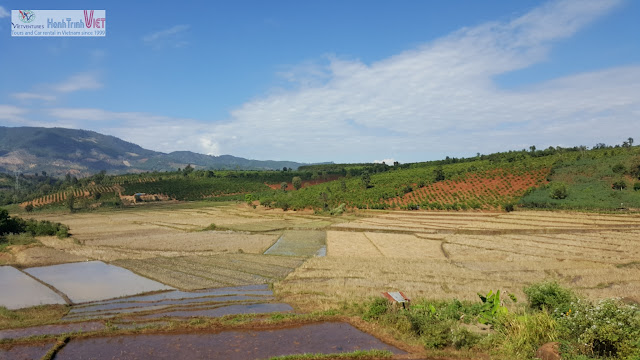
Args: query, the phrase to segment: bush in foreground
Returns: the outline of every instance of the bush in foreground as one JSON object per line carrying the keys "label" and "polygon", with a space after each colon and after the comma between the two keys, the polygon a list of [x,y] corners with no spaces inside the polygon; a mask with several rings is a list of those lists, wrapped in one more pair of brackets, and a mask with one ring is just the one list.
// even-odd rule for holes
{"label": "bush in foreground", "polygon": [[[363,319],[376,322],[391,328],[407,337],[421,342],[428,349],[438,349],[448,347],[490,353],[501,359],[531,359],[539,347],[548,342],[560,341],[562,359],[622,359],[635,360],[640,359],[640,309],[635,305],[627,305],[616,299],[610,299],[594,302],[582,299],[572,291],[554,282],[543,282],[528,286],[524,290],[529,302],[525,306],[513,307],[510,311],[502,311],[491,320],[493,330],[484,333],[477,331],[482,321],[487,315],[487,301],[474,303],[455,300],[440,301],[428,300],[415,300],[408,309],[393,305],[384,298],[374,299],[357,308]],[[499,304],[509,300],[503,298]]]}
{"label": "bush in foreground", "polygon": [[539,310],[547,310],[557,317],[561,316],[570,310],[573,303],[577,301],[577,297],[572,291],[561,286],[555,282],[544,282],[540,283],[536,283],[524,288],[523,290],[528,299],[529,305],[532,309]]}

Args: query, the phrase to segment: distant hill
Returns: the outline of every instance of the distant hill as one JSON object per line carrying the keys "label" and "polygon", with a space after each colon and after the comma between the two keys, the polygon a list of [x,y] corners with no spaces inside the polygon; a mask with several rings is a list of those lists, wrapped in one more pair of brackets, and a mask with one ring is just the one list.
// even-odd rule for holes
{"label": "distant hill", "polygon": [[110,173],[138,173],[146,171],[168,171],[183,168],[189,164],[198,169],[278,170],[284,167],[296,169],[303,164],[289,161],[268,161],[252,160],[229,155],[211,156],[185,151],[178,151],[167,154],[146,149],[113,136],[104,135],[93,131],[59,128],[23,127],[0,127],[0,171],[5,172],[39,173],[44,171],[52,175],[62,175],[69,173],[78,176],[85,176],[104,170]]}

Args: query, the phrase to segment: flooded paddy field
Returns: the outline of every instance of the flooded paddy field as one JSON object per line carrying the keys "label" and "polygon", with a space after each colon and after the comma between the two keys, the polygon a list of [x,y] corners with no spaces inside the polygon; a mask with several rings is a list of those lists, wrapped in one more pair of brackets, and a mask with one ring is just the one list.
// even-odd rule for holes
{"label": "flooded paddy field", "polygon": [[377,339],[345,323],[318,323],[282,329],[255,331],[248,330],[211,333],[162,334],[149,334],[129,336],[117,336],[72,340],[56,355],[56,359],[140,359],[145,358],[168,359],[182,358],[189,359],[261,359],[283,355],[309,353],[323,353],[327,354],[347,352],[358,350],[387,350],[399,355],[404,352]]}
{"label": "flooded paddy field", "polygon": [[137,319],[145,319],[167,317],[194,317],[198,316],[213,317],[219,317],[232,314],[283,312],[293,311],[290,306],[285,304],[273,303],[275,299],[272,292],[267,285],[250,285],[252,286],[215,289],[192,292],[172,291],[149,295],[120,298],[108,301],[97,302],[73,307],[62,320],[73,321],[93,319],[104,319],[116,317],[123,318],[133,321]]}
{"label": "flooded paddy field", "polygon": [[85,262],[64,264],[26,269],[25,272],[63,292],[73,303],[79,303],[102,300],[154,291],[167,290],[172,290],[173,288],[137,275],[128,270],[98,261]]}
{"label": "flooded paddy field", "polygon": [[15,360],[34,360],[43,358],[55,345],[56,341],[52,340],[44,343],[36,344],[20,345],[16,345],[4,348],[0,347],[0,359]]}
{"label": "flooded paddy field", "polygon": [[0,266],[0,306],[4,306],[8,309],[14,309],[47,304],[66,304],[66,302],[62,297],[45,285],[41,283],[24,273],[10,266]]}

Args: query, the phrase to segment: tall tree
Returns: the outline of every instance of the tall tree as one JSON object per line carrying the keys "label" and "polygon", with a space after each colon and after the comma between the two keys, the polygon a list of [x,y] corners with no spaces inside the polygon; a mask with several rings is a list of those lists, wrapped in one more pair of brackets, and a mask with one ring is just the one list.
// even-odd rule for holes
{"label": "tall tree", "polygon": [[301,187],[302,186],[302,182],[301,178],[296,176],[297,177],[293,177],[292,181],[293,187],[294,185],[295,190],[299,190]]}

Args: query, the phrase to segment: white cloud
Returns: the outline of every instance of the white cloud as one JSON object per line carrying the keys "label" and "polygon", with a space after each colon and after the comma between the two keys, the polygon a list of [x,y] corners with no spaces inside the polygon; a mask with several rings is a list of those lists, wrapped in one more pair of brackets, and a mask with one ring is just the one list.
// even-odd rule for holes
{"label": "white cloud", "polygon": [[103,85],[98,79],[96,75],[91,73],[80,73],[70,77],[70,78],[63,82],[52,86],[53,89],[60,92],[67,93],[73,92],[81,90],[93,90],[98,89],[103,87]]}
{"label": "white cloud", "polygon": [[[235,109],[227,121],[208,124],[197,120],[172,118],[142,113],[121,113],[95,109],[53,109],[50,113],[64,123],[82,124],[92,120],[96,130],[121,137],[151,149],[163,151],[188,150],[214,154],[227,154],[260,159],[287,159],[308,162],[333,160],[344,161],[366,161],[373,158],[390,160],[398,159],[404,162],[522,148],[535,145],[539,148],[554,146],[593,145],[598,142],[617,143],[640,132],[640,97],[640,66],[619,67],[568,76],[513,90],[499,88],[494,81],[495,76],[525,68],[545,60],[554,42],[571,36],[618,4],[615,0],[566,0],[548,3],[512,21],[487,23],[475,27],[462,29],[444,37],[371,64],[330,56],[324,61],[311,61],[282,71],[283,78],[297,86],[292,89],[269,93]],[[150,41],[161,38],[151,34]]]}
{"label": "white cloud", "polygon": [[396,160],[392,158],[387,158],[389,159],[378,160],[374,160],[373,163],[383,164],[381,163],[383,163],[387,165],[393,165]]}
{"label": "white cloud", "polygon": [[3,120],[18,123],[24,121],[23,115],[26,114],[27,110],[11,105],[4,105],[0,104],[0,120]]}
{"label": "white cloud", "polygon": [[0,6],[0,18],[9,17],[11,15],[9,11],[8,11],[2,6]]}
{"label": "white cloud", "polygon": [[112,135],[137,144],[145,148],[163,152],[169,152],[181,150],[189,150],[212,155],[219,155],[217,145],[212,143],[207,134],[211,125],[191,119],[175,118],[137,112],[114,112],[92,108],[54,108],[47,111],[48,115],[57,119],[53,126],[59,126],[75,128],[89,128],[105,134]]}
{"label": "white cloud", "polygon": [[[509,90],[498,88],[493,81],[494,76],[525,68],[545,59],[554,42],[570,36],[617,5],[619,1],[553,1],[509,22],[494,22],[460,30],[448,36],[371,64],[332,57],[324,69],[309,65],[310,73],[300,74],[298,68],[285,74],[287,80],[303,84],[296,89],[268,95],[246,103],[233,111],[230,121],[212,127],[213,141],[224,152],[243,156],[259,153],[261,158],[288,157],[298,160],[317,161],[340,158],[359,160],[391,155],[404,161],[423,159],[430,154],[483,152],[505,150],[523,142],[536,145],[561,143],[576,144],[599,139],[609,141],[626,135],[621,127],[611,127],[607,122],[613,119],[628,124],[623,127],[629,131],[640,131],[640,122],[632,120],[631,115],[640,105],[640,67],[624,67],[562,78],[525,89]],[[256,137],[269,140],[256,142]]]}
{"label": "white cloud", "polygon": [[55,84],[45,84],[35,85],[36,91],[12,93],[11,96],[16,99],[23,101],[35,100],[52,101],[56,100],[58,93],[70,93],[82,90],[94,90],[102,88],[103,84],[99,80],[96,74],[92,73],[78,73],[59,83]]}
{"label": "white cloud", "polygon": [[15,93],[11,94],[11,96],[19,100],[31,100],[35,99],[36,100],[51,101],[55,100],[55,96],[51,95],[36,93],[20,92],[22,93]]}
{"label": "white cloud", "polygon": [[181,39],[183,35],[190,27],[189,25],[175,25],[173,27],[152,33],[146,35],[142,37],[143,41],[148,44],[152,44],[156,48],[160,48],[165,46],[180,47],[186,46],[189,43]]}

